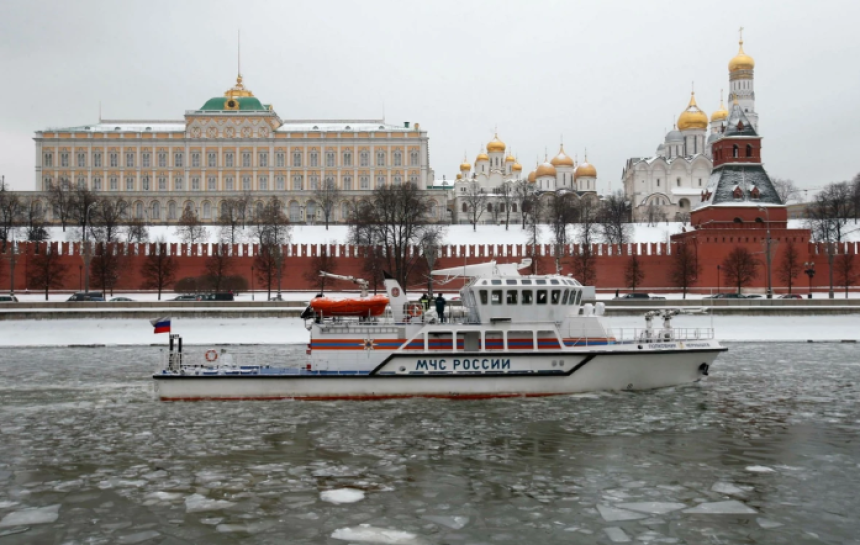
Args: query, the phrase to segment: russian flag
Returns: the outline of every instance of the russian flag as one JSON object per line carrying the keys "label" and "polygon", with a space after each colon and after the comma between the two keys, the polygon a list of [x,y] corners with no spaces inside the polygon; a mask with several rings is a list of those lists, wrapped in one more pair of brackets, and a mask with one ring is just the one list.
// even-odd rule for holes
{"label": "russian flag", "polygon": [[171,329],[171,320],[168,316],[163,318],[158,318],[150,321],[154,328],[154,334],[165,333],[170,333]]}

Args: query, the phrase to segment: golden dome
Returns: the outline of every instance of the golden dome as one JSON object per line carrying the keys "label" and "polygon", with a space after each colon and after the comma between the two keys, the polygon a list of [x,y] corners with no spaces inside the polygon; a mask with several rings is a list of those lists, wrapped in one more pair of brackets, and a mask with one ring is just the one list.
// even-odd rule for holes
{"label": "golden dome", "polygon": [[460,164],[460,168],[459,166],[460,171],[467,171],[471,170],[471,165],[467,162],[466,162],[464,158],[464,162]]}
{"label": "golden dome", "polygon": [[510,154],[509,154],[505,159],[505,163],[515,163],[517,159]]}
{"label": "golden dome", "polygon": [[488,153],[499,152],[503,152],[506,150],[506,146],[501,140],[500,141],[496,133],[493,140],[487,144],[486,148]]}
{"label": "golden dome", "polygon": [[555,177],[557,174],[556,168],[550,163],[545,161],[545,162],[539,165],[536,171],[536,177],[549,176]]}
{"label": "golden dome", "polygon": [[729,71],[732,72],[740,70],[753,70],[755,65],[753,58],[744,53],[743,46],[743,41],[742,38],[739,42],[739,51],[737,55],[729,61]]}
{"label": "golden dome", "polygon": [[720,108],[714,112],[711,116],[710,121],[712,122],[719,121],[723,121],[727,119],[729,114],[723,103],[722,97],[721,99]]}
{"label": "golden dome", "polygon": [[464,176],[460,173],[459,172],[456,176],[456,180],[461,180],[463,177]]}
{"label": "golden dome", "polygon": [[237,75],[236,85],[225,92],[225,97],[252,97],[254,96],[251,91],[246,89],[243,84],[243,79],[241,74]]}
{"label": "golden dome", "polygon": [[535,183],[536,181],[536,171],[531,171],[528,176],[527,181],[530,183]]}
{"label": "golden dome", "polygon": [[587,177],[597,177],[597,173],[596,169],[592,164],[588,163],[586,157],[586,161],[578,165],[574,173],[574,178]]}
{"label": "golden dome", "polygon": [[566,155],[562,145],[559,152],[550,162],[554,166],[574,166],[574,162],[572,158]]}
{"label": "golden dome", "polygon": [[523,166],[518,163],[516,161],[512,167],[512,171],[514,171],[519,172],[523,170]]}
{"label": "golden dome", "polygon": [[706,129],[708,125],[708,118],[706,114],[700,110],[695,101],[695,93],[692,91],[690,101],[687,108],[679,117],[677,124],[678,129],[682,131],[690,129]]}
{"label": "golden dome", "polygon": [[489,158],[487,154],[483,153],[479,153],[475,161],[476,163],[482,161],[489,161]]}

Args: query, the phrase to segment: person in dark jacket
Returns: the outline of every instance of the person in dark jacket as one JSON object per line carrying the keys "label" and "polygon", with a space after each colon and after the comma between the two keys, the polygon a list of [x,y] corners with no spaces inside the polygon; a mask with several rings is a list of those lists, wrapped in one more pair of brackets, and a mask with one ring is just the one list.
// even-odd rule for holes
{"label": "person in dark jacket", "polygon": [[419,300],[420,303],[424,312],[428,311],[430,306],[430,300],[427,294],[428,293],[424,293]]}
{"label": "person in dark jacket", "polygon": [[444,310],[446,305],[446,301],[442,294],[440,292],[435,301],[435,305],[440,324],[445,322]]}

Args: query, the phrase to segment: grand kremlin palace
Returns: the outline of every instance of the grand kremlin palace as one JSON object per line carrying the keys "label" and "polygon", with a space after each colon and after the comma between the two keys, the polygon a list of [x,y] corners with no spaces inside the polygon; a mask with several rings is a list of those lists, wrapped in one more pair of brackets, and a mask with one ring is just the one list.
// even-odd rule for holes
{"label": "grand kremlin palace", "polygon": [[[128,203],[131,216],[157,223],[177,221],[185,208],[194,210],[202,221],[217,221],[222,200],[249,192],[253,203],[278,197],[291,222],[318,221],[321,217],[319,205],[314,200],[314,191],[330,180],[341,190],[341,202],[334,208],[334,222],[348,217],[350,207],[380,185],[412,182],[425,189],[434,177],[429,164],[428,137],[418,124],[391,125],[379,120],[282,120],[271,105],[264,104],[243,85],[241,74],[234,85],[222,95],[206,101],[199,109],[186,111],[183,121],[103,121],[87,126],[47,129],[36,133],[36,190],[47,191],[55,183],[71,188],[84,187],[104,195],[114,195]],[[441,193],[434,203],[431,190],[431,214],[438,219],[447,218],[445,193]]]}

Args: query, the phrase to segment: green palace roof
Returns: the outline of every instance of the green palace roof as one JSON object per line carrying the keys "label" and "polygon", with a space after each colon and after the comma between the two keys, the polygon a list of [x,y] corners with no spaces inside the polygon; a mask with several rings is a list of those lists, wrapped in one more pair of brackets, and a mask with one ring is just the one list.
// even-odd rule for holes
{"label": "green palace roof", "polygon": [[237,76],[236,84],[226,92],[223,97],[215,97],[208,100],[200,109],[200,111],[267,111],[271,110],[271,106],[262,104],[258,98],[254,97],[253,93],[245,88],[242,82],[241,74]]}

